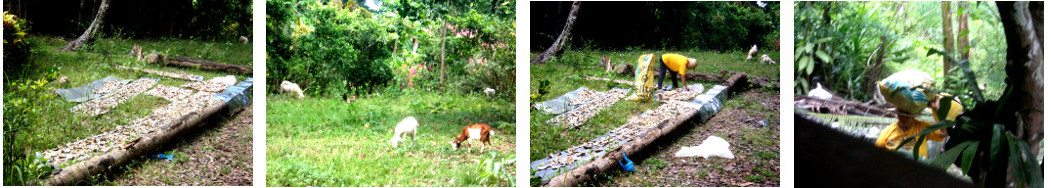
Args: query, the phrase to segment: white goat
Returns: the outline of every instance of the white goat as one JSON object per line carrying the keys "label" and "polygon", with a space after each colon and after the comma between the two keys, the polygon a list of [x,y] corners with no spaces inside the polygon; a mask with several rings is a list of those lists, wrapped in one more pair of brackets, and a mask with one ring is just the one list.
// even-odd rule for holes
{"label": "white goat", "polygon": [[495,89],[489,88],[485,88],[483,92],[488,96],[495,94]]}
{"label": "white goat", "polygon": [[763,63],[776,64],[777,62],[775,61],[766,54],[763,54],[761,57],[761,62]]}
{"label": "white goat", "polygon": [[751,60],[754,55],[758,52],[757,45],[753,45],[751,49],[748,51],[748,55],[746,59],[746,62]]}
{"label": "white goat", "polygon": [[387,142],[392,143],[395,148],[398,147],[399,143],[404,142],[406,137],[412,140],[412,146],[415,142],[415,138],[417,131],[418,122],[415,118],[410,116],[404,119],[400,122],[397,125],[394,132],[394,136]]}
{"label": "white goat", "polygon": [[303,98],[304,96],[302,91],[298,85],[298,84],[293,83],[288,81],[283,81],[280,85],[281,90],[279,91],[282,93],[288,93],[295,97],[299,98]]}

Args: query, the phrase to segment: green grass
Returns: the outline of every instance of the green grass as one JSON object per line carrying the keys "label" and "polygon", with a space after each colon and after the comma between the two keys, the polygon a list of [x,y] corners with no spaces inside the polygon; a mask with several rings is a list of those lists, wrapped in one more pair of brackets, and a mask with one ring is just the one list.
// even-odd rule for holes
{"label": "green grass", "polygon": [[[455,93],[440,93],[408,90],[399,94],[370,95],[348,104],[338,99],[318,98],[293,99],[283,95],[268,95],[267,100],[267,186],[457,186],[464,187],[487,186],[511,186],[510,182],[490,180],[483,184],[480,180],[479,163],[494,154],[501,159],[515,154],[514,103],[509,101],[487,98],[483,96]],[[479,143],[475,143],[473,151],[453,150],[449,143],[465,126],[474,123],[488,123],[497,132],[491,138],[492,147],[488,147],[484,153],[479,153]],[[404,118],[413,115],[420,123],[415,145],[404,144],[393,149],[387,141],[392,137],[394,126]],[[504,165],[502,169],[513,172],[514,165]]]}
{"label": "green grass", "polygon": [[[649,51],[567,51],[559,58],[549,63],[541,65],[531,65],[530,70],[530,84],[534,87],[543,79],[551,82],[549,93],[541,97],[539,101],[547,101],[580,87],[585,87],[599,91],[606,91],[612,87],[627,88],[633,88],[629,85],[619,84],[611,84],[605,81],[584,80],[585,76],[590,76],[633,81],[635,77],[604,72],[606,68],[596,66],[601,60],[603,55],[609,55],[613,63],[628,63],[634,65],[639,55],[655,52]],[[613,105],[600,112],[590,120],[574,130],[566,130],[559,126],[548,124],[544,122],[556,116],[544,114],[534,110],[530,110],[530,160],[538,160],[552,153],[558,152],[572,146],[592,139],[616,127],[624,124],[628,118],[650,109],[654,109],[660,104],[655,102],[643,103],[624,101],[619,101]],[[716,74],[721,70],[738,71],[761,76],[778,78],[779,65],[766,65],[755,62],[744,62],[746,54],[742,52],[721,53],[709,52],[679,51],[666,53],[677,53],[698,59],[698,67],[688,72]],[[720,83],[693,81],[688,80],[687,84],[703,83],[706,89]],[[769,54],[776,60],[779,53],[771,52],[759,52]],[[666,78],[665,84],[671,84],[670,78]],[[531,93],[537,88],[530,88]]]}
{"label": "green grass", "polygon": [[[251,44],[221,44],[195,41],[177,40],[137,40],[117,38],[101,38],[86,46],[83,50],[76,52],[58,52],[54,50],[68,43],[55,37],[41,36],[30,36],[28,41],[34,43],[33,56],[29,61],[29,68],[20,72],[4,72],[4,80],[5,88],[11,83],[41,78],[49,70],[57,72],[59,77],[64,76],[70,78],[66,84],[49,86],[59,88],[68,88],[77,87],[108,76],[114,76],[124,79],[137,79],[141,77],[162,78],[158,84],[178,86],[188,82],[143,73],[114,69],[114,65],[122,65],[201,75],[208,79],[217,76],[227,75],[227,73],[215,72],[186,68],[163,67],[158,65],[135,62],[133,57],[123,55],[129,52],[133,43],[143,45],[144,51],[159,51],[186,56],[215,58],[228,62],[245,65],[251,65]],[[94,117],[89,117],[67,110],[80,103],[68,102],[56,96],[55,100],[33,101],[39,105],[43,119],[27,128],[21,129],[16,133],[5,133],[4,137],[14,137],[15,143],[5,143],[5,147],[14,147],[22,153],[4,153],[8,156],[13,155],[17,158],[34,155],[33,153],[55,148],[66,143],[96,135],[145,116],[154,109],[169,103],[162,98],[141,94],[128,100],[105,114]],[[9,170],[9,166],[5,166],[5,185],[9,183],[6,179],[13,177]],[[239,80],[246,79],[246,75],[237,75]],[[5,95],[10,94],[10,90],[5,90]]]}

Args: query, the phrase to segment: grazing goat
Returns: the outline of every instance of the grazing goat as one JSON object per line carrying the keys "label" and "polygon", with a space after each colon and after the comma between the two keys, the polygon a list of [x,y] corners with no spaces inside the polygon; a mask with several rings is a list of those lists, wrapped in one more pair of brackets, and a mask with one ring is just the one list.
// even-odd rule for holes
{"label": "grazing goat", "polygon": [[280,92],[283,93],[287,93],[295,97],[299,98],[303,98],[304,96],[302,91],[298,85],[298,84],[293,83],[288,81],[283,81],[280,85]]}
{"label": "grazing goat", "polygon": [[413,117],[407,117],[397,124],[396,129],[395,127],[394,135],[388,142],[392,144],[395,148],[398,147],[399,143],[404,142],[405,138],[407,137],[412,140],[412,146],[415,142],[415,138],[417,131],[418,121]]}
{"label": "grazing goat", "polygon": [[464,127],[460,135],[456,136],[454,141],[451,142],[454,150],[458,149],[462,143],[466,140],[470,153],[471,145],[471,140],[480,140],[482,143],[481,152],[484,152],[485,146],[490,145],[491,147],[490,139],[490,135],[493,135],[494,133],[490,127],[486,124],[482,123],[478,123]]}
{"label": "grazing goat", "polygon": [[748,51],[748,55],[746,59],[746,62],[751,60],[754,55],[758,52],[757,45],[753,45],[751,49]]}
{"label": "grazing goat", "polygon": [[763,63],[776,64],[776,61],[775,61],[766,54],[763,54],[761,57],[761,62]]}
{"label": "grazing goat", "polygon": [[483,92],[484,92],[486,96],[489,96],[495,94],[495,89],[489,88],[485,88]]}

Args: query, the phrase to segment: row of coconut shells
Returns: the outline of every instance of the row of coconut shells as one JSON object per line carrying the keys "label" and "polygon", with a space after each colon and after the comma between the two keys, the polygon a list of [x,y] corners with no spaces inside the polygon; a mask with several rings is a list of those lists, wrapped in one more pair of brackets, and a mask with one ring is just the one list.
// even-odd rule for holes
{"label": "row of coconut shells", "polygon": [[547,123],[573,127],[581,125],[599,113],[603,109],[614,104],[615,103],[626,96],[629,90],[623,89],[613,89],[601,93],[586,89],[578,94],[577,98],[570,102],[571,105],[582,105],[582,106],[570,111],[557,116],[547,121]]}
{"label": "row of coconut shells", "polygon": [[[127,84],[114,84],[106,83],[111,87],[117,87],[115,85],[119,85],[119,88],[115,89],[109,94],[80,104],[71,108],[71,111],[84,113],[90,116],[97,116],[117,107],[118,105],[131,98],[145,91],[153,86],[157,82],[156,80],[143,78],[144,79],[139,79]],[[109,87],[105,87],[98,89],[109,89]]]}

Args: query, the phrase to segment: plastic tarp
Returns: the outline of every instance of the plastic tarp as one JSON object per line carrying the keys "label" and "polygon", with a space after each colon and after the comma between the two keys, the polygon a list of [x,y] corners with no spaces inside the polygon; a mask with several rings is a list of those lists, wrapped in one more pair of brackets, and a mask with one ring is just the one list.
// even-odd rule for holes
{"label": "plastic tarp", "polygon": [[[608,153],[608,150],[587,148],[583,147],[575,147],[570,150],[565,150],[558,153],[552,154],[555,158],[564,159],[570,157],[570,155],[575,154],[583,153],[583,156],[579,156],[575,162],[558,169],[537,169],[542,165],[553,159],[550,157],[545,157],[545,158],[530,162],[530,169],[537,171],[532,175],[540,177],[543,181],[553,177],[554,177],[565,171],[572,169],[591,161]],[[616,148],[632,140],[633,137],[626,137],[625,139],[621,140],[612,141],[613,146],[609,148]],[[614,133],[610,131],[592,140],[593,141],[605,140],[608,137],[616,138]],[[637,137],[645,134],[641,133]]]}
{"label": "plastic tarp", "polygon": [[572,110],[580,106],[570,106],[570,102],[577,98],[577,95],[588,88],[583,87],[579,87],[578,89],[568,92],[557,98],[551,100],[538,103],[534,105],[535,108],[540,110],[542,113],[551,115],[552,114],[561,114]]}
{"label": "plastic tarp", "polygon": [[225,89],[220,93],[214,95],[212,96],[227,103],[227,107],[229,112],[235,112],[239,109],[251,104],[252,100],[252,94],[253,78],[247,78],[246,80],[238,83]]}
{"label": "plastic tarp", "polygon": [[88,84],[79,87],[66,89],[59,89],[55,92],[60,95],[64,100],[72,102],[83,102],[91,100],[103,96],[103,94],[97,94],[94,92],[95,90],[103,87],[106,82],[113,81],[120,81],[125,84],[133,80],[130,79],[121,79],[113,76],[109,76],[102,79],[96,80]]}

